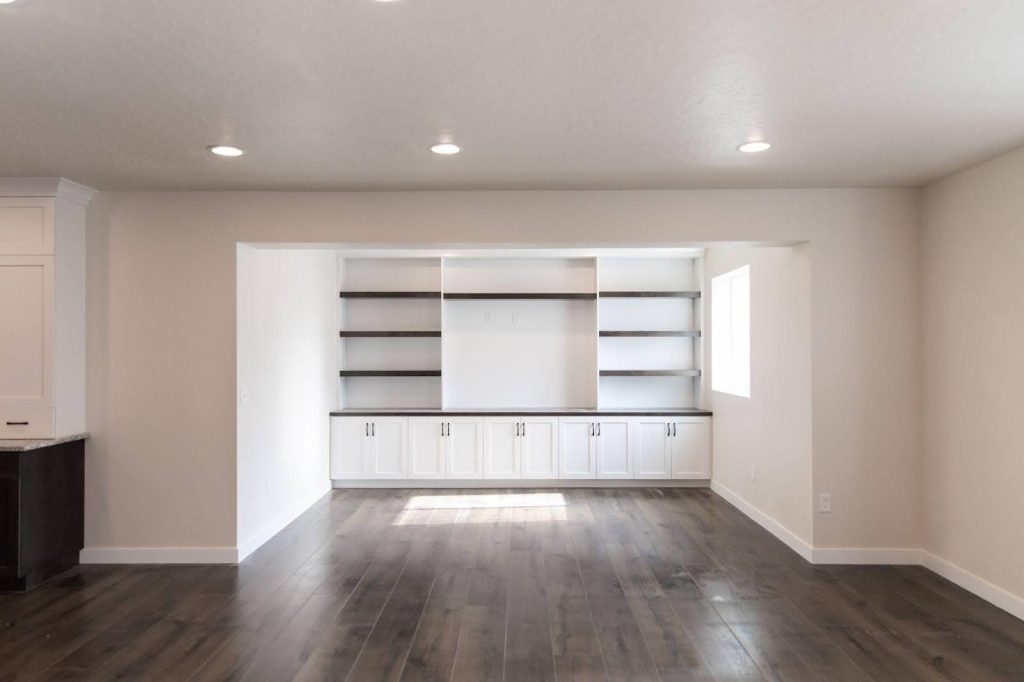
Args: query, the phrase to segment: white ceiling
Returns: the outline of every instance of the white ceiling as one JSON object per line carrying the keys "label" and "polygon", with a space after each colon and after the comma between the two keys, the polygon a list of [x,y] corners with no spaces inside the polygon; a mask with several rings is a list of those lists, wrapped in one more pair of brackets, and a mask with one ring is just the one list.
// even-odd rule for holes
{"label": "white ceiling", "polygon": [[[1024,143],[1024,0],[397,0],[20,0],[0,7],[0,176],[62,175],[101,189],[645,188],[917,185]],[[427,148],[446,132],[465,149],[455,157],[433,156]],[[249,152],[239,160],[213,157],[204,148],[213,143],[237,144]],[[740,154],[737,144],[762,135],[776,146],[762,155]]]}

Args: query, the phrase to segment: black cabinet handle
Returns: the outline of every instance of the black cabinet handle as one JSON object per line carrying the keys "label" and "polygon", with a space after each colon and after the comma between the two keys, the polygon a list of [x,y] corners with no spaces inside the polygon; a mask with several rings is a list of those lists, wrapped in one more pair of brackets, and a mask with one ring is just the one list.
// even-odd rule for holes
{"label": "black cabinet handle", "polygon": [[526,437],[526,425],[524,421],[522,424],[522,436]]}
{"label": "black cabinet handle", "polygon": [[597,423],[597,436],[600,437],[601,435],[601,422]]}
{"label": "black cabinet handle", "polygon": [[516,437],[519,437],[520,435],[520,423],[517,422],[516,425]]}
{"label": "black cabinet handle", "polygon": [[677,436],[677,426],[674,422],[672,425],[673,435],[673,437]]}
{"label": "black cabinet handle", "polygon": [[591,436],[593,437],[595,434],[595,427],[594,423],[591,423]]}
{"label": "black cabinet handle", "polygon": [[7,420],[6,425],[11,426],[27,426],[31,423],[27,421],[8,421]]}
{"label": "black cabinet handle", "polygon": [[447,434],[449,438],[450,436],[450,423],[447,423]]}
{"label": "black cabinet handle", "polygon": [[669,437],[671,436],[671,425],[670,423],[666,423],[666,436]]}
{"label": "black cabinet handle", "polygon": [[375,437],[375,423],[371,423],[371,436]]}
{"label": "black cabinet handle", "polygon": [[365,434],[368,438],[369,434],[369,423],[365,423]]}

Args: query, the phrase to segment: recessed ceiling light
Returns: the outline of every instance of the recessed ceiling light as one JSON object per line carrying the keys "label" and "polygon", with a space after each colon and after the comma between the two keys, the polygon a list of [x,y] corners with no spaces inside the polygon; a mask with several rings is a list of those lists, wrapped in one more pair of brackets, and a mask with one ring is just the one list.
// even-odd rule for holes
{"label": "recessed ceiling light", "polygon": [[462,150],[459,146],[451,142],[444,142],[433,145],[430,150],[435,154],[446,155],[452,155],[457,154]]}
{"label": "recessed ceiling light", "polygon": [[17,0],[0,0],[0,4],[11,4],[15,2]]}
{"label": "recessed ceiling light", "polygon": [[765,151],[771,148],[771,144],[764,141],[750,141],[737,147],[739,151],[747,153],[756,153]]}
{"label": "recessed ceiling light", "polygon": [[208,147],[208,150],[215,155],[227,157],[235,157],[243,155],[245,153],[243,150],[233,146],[223,145],[216,145]]}

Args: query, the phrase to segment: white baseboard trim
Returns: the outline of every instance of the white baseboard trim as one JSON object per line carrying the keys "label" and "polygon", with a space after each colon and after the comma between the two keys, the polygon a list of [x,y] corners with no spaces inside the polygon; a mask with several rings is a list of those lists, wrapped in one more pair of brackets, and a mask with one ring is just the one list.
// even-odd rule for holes
{"label": "white baseboard trim", "polygon": [[828,565],[921,565],[920,550],[908,548],[849,548],[815,547],[812,553],[812,563]]}
{"label": "white baseboard trim", "polygon": [[238,562],[238,552],[236,547],[216,546],[214,547],[86,547],[80,551],[80,563],[85,564],[233,564]]}
{"label": "white baseboard trim", "polygon": [[796,552],[807,561],[813,561],[813,547],[787,528],[773,519],[727,487],[712,479],[710,489],[720,496]]}
{"label": "white baseboard trim", "polygon": [[332,480],[333,487],[339,489],[448,489],[456,488],[467,489],[510,488],[673,488],[707,488],[709,480],[647,479],[642,480],[624,479],[535,479],[485,480],[473,479],[459,480],[437,479],[412,479],[390,480],[385,479],[367,480],[336,480]]}
{"label": "white baseboard trim", "polygon": [[317,488],[304,498],[279,514],[249,538],[239,543],[236,562],[241,562],[282,530],[307,510],[332,489],[330,485],[325,485]]}
{"label": "white baseboard trim", "polygon": [[922,549],[912,548],[852,548],[812,547],[783,526],[719,482],[711,480],[710,489],[720,496],[811,563],[822,565],[918,565],[928,569],[971,593],[1018,618],[1024,621],[1024,597],[1018,596],[951,562]]}
{"label": "white baseboard trim", "polygon": [[949,561],[935,555],[925,550],[920,550],[921,565],[957,585],[1020,619],[1024,621],[1024,599]]}

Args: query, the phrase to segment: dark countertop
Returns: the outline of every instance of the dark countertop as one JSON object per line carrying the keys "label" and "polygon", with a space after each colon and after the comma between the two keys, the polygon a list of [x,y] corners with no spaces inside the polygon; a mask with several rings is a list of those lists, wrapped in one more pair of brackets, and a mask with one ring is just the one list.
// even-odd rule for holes
{"label": "dark countertop", "polygon": [[89,438],[89,432],[84,432],[51,439],[0,439],[0,452],[23,452],[41,449],[65,443]]}
{"label": "dark countertop", "polygon": [[509,408],[475,409],[403,408],[381,409],[360,409],[333,410],[329,416],[448,416],[452,417],[463,416],[578,416],[582,417],[595,416],[658,416],[673,417],[712,416],[712,411],[690,408],[631,408],[619,409],[603,408],[599,409],[591,408],[539,408],[521,409]]}

